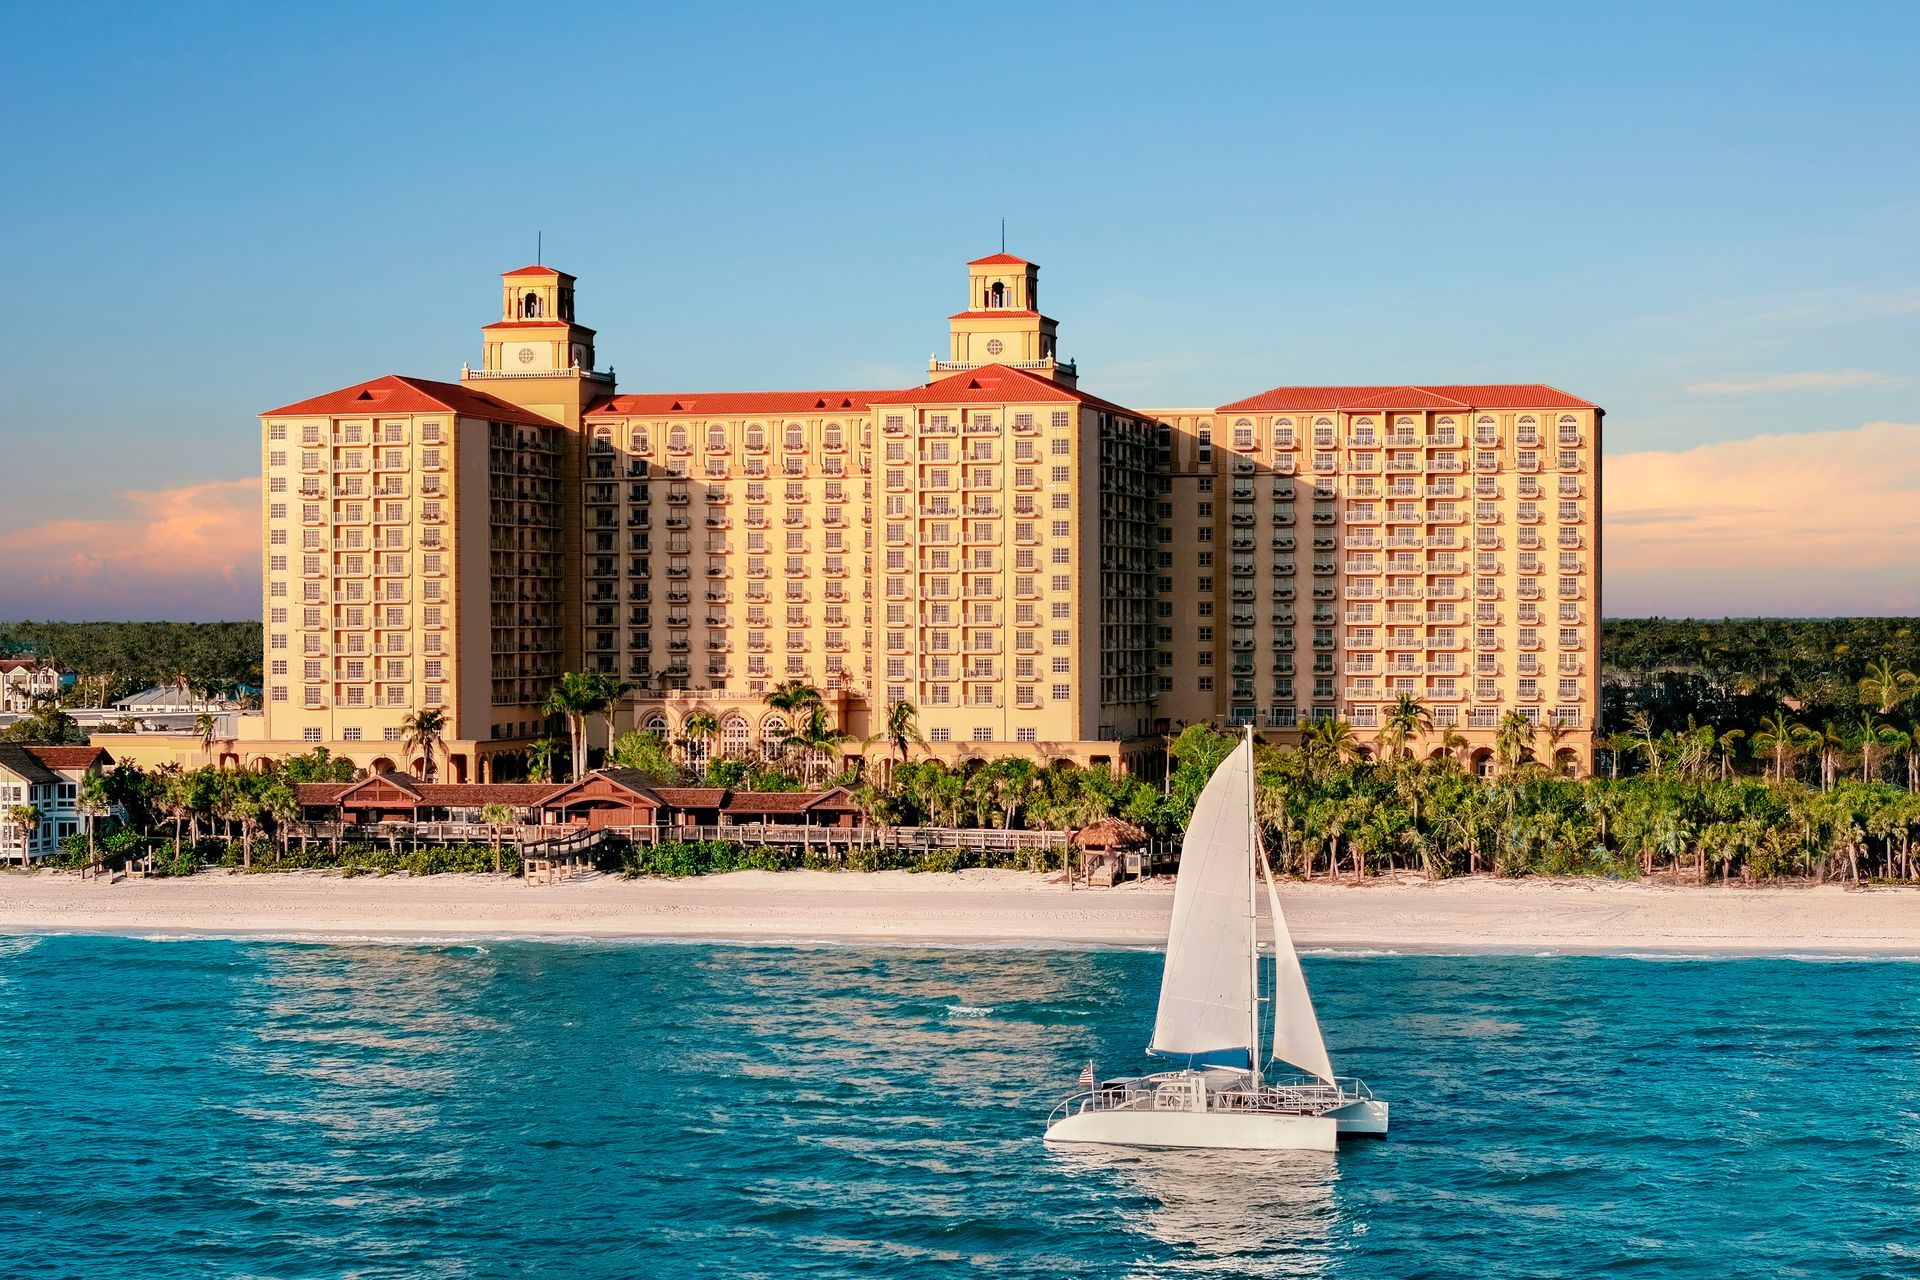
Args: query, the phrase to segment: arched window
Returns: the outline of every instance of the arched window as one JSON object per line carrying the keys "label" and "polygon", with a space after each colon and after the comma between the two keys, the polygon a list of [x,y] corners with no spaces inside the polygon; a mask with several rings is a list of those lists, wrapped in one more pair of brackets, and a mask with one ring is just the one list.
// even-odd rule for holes
{"label": "arched window", "polygon": [[521,311],[521,318],[539,318],[541,314],[541,300],[538,293],[530,290],[523,297]]}
{"label": "arched window", "polygon": [[647,429],[643,427],[632,428],[630,439],[630,448],[637,453],[643,453],[650,450],[649,435]]}
{"label": "arched window", "polygon": [[675,425],[670,429],[668,445],[671,452],[683,452],[687,449],[688,437],[686,428],[681,425]]}
{"label": "arched window", "polygon": [[717,451],[725,449],[727,445],[725,427],[716,425],[709,427],[707,444],[709,449]]}
{"label": "arched window", "polygon": [[765,432],[763,426],[757,423],[752,423],[746,428],[745,443],[748,450],[763,450],[765,446]]}
{"label": "arched window", "polygon": [[1003,308],[1007,305],[1006,300],[1006,289],[1003,282],[996,281],[989,288],[987,298],[987,307],[992,308]]}
{"label": "arched window", "polygon": [[667,738],[668,730],[667,720],[662,713],[655,712],[646,717],[641,726],[641,731],[645,734],[657,735],[663,739]]}
{"label": "arched window", "polygon": [[786,741],[790,734],[788,723],[781,714],[769,714],[761,723],[761,751],[764,758],[770,761],[779,759],[784,755]]}
{"label": "arched window", "polygon": [[751,731],[747,720],[735,712],[723,720],[721,727],[721,753],[725,758],[742,759],[749,755],[751,746]]}
{"label": "arched window", "polygon": [[804,430],[800,425],[791,424],[786,427],[785,434],[785,447],[790,450],[797,450],[804,447]]}

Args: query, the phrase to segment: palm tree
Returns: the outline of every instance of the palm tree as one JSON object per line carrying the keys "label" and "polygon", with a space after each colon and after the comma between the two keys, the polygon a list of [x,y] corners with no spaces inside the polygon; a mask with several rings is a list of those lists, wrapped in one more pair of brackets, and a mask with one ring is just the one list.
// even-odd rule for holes
{"label": "palm tree", "polygon": [[200,739],[207,764],[210,766],[212,762],[212,745],[217,735],[218,719],[215,715],[203,711],[197,715],[194,722],[196,735]]}
{"label": "palm tree", "polygon": [[423,780],[429,783],[433,782],[437,773],[436,757],[444,742],[444,734],[447,727],[447,716],[443,709],[436,708],[416,709],[403,719],[401,727],[404,744],[410,752],[416,750],[420,752],[423,760]]}
{"label": "palm tree", "polygon": [[494,872],[499,875],[503,870],[501,847],[502,828],[514,824],[514,811],[505,804],[494,802],[482,806],[479,816],[482,822],[488,826],[491,835],[494,859]]}
{"label": "palm tree", "polygon": [[850,737],[832,726],[823,705],[816,703],[809,707],[799,727],[786,740],[786,746],[801,753],[803,774],[810,786],[814,780],[815,769],[831,758],[831,753]]}
{"label": "palm tree", "polygon": [[1547,722],[1544,732],[1546,741],[1545,758],[1555,772],[1559,772],[1559,746],[1567,732],[1567,727],[1557,714]]}
{"label": "palm tree", "polygon": [[908,746],[916,743],[924,747],[927,743],[917,726],[917,709],[911,702],[896,701],[887,706],[885,736],[893,746],[899,763],[904,764],[908,757]]}
{"label": "palm tree", "polygon": [[89,866],[95,862],[95,831],[97,818],[111,810],[104,775],[96,771],[85,774],[78,791],[77,806],[86,819]]}
{"label": "palm tree", "polygon": [[614,734],[614,712],[620,701],[634,686],[620,679],[612,672],[593,672],[590,677],[596,686],[596,712],[604,718],[607,734],[607,752],[611,753]]}
{"label": "palm tree", "polygon": [[720,725],[716,716],[710,711],[697,711],[688,717],[683,726],[684,741],[687,748],[687,759],[689,768],[704,768],[710,754],[710,742],[720,731]]}
{"label": "palm tree", "polygon": [[11,806],[7,811],[8,816],[20,833],[21,843],[21,862],[23,867],[30,865],[30,855],[31,841],[38,830],[43,818],[42,810],[36,805],[30,803]]}
{"label": "palm tree", "polygon": [[1360,757],[1361,745],[1350,723],[1344,719],[1328,717],[1310,721],[1303,732],[1302,749],[1312,758],[1327,764],[1348,763]]}
{"label": "palm tree", "polygon": [[1410,737],[1429,733],[1433,726],[1431,713],[1412,694],[1400,693],[1395,706],[1389,711],[1383,729],[1386,740],[1392,744],[1394,755],[1404,757],[1410,754],[1407,743]]}
{"label": "palm tree", "polygon": [[1874,774],[1874,754],[1886,745],[1886,726],[1876,720],[1871,712],[1866,712],[1852,728],[1849,735],[1852,744],[1857,745],[1861,753],[1862,783],[1871,781]]}
{"label": "palm tree", "polygon": [[798,723],[806,718],[803,713],[814,707],[823,705],[823,696],[818,688],[802,680],[790,679],[779,684],[763,697],[767,706],[784,713],[791,723]]}
{"label": "palm tree", "polygon": [[1746,731],[1736,728],[1720,733],[1717,739],[1721,757],[1721,776],[1724,781],[1731,776],[1731,762],[1734,748],[1740,740],[1746,737]]}
{"label": "palm tree", "polygon": [[1846,730],[1827,720],[1816,734],[1816,740],[1819,752],[1823,791],[1831,789],[1836,780],[1840,752],[1849,744]]}
{"label": "palm tree", "polygon": [[528,777],[530,781],[543,782],[552,781],[553,760],[556,744],[550,739],[543,737],[530,742],[527,749],[527,759]]}
{"label": "palm tree", "polygon": [[1887,716],[1902,704],[1914,698],[1920,691],[1920,679],[1912,671],[1903,669],[1896,670],[1889,656],[1875,662],[1869,662],[1866,667],[1866,673],[1857,683],[1860,702]]}
{"label": "palm tree", "polygon": [[1460,733],[1454,725],[1449,724],[1441,731],[1440,744],[1443,750],[1456,766],[1464,767],[1465,763],[1463,754],[1470,741]]}
{"label": "palm tree", "polygon": [[1496,732],[1496,752],[1504,772],[1510,772],[1532,758],[1532,749],[1535,733],[1535,723],[1517,709],[1507,713],[1502,719]]}
{"label": "palm tree", "polygon": [[250,794],[238,793],[226,801],[224,811],[226,815],[240,823],[241,829],[243,857],[243,869],[250,869],[254,830],[263,809],[258,798]]}
{"label": "palm tree", "polygon": [[1795,753],[1809,731],[1806,726],[1790,721],[1782,712],[1762,718],[1753,738],[1754,748],[1772,755],[1775,783],[1783,781],[1787,761]]}
{"label": "palm tree", "polygon": [[260,796],[261,813],[272,821],[282,856],[286,853],[292,824],[299,819],[301,810],[296,794],[292,787],[283,782],[276,780],[265,787]]}
{"label": "palm tree", "polygon": [[595,677],[584,672],[567,672],[562,674],[551,691],[544,709],[549,714],[563,716],[568,724],[572,780],[576,781],[582,776],[585,760],[585,723],[588,716],[599,712],[603,702],[603,687]]}

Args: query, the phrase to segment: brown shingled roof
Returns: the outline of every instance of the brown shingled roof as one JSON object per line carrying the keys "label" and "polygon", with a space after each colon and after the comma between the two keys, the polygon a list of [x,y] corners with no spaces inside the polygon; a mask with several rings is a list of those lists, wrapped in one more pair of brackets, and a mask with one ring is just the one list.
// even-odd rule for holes
{"label": "brown shingled roof", "polygon": [[94,746],[36,746],[28,745],[27,749],[45,766],[56,769],[84,769],[97,764],[104,766],[113,763],[113,759],[105,748]]}
{"label": "brown shingled roof", "polygon": [[668,806],[679,809],[716,808],[723,804],[729,794],[724,788],[656,787],[651,790]]}

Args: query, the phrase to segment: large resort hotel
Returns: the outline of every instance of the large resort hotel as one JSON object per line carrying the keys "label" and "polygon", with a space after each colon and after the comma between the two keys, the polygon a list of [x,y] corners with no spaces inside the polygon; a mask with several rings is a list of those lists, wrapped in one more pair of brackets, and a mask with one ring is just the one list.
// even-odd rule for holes
{"label": "large resort hotel", "polygon": [[[452,383],[389,375],[262,413],[265,681],[263,712],[240,717],[218,758],[239,763],[323,747],[364,767],[422,770],[402,749],[402,720],[421,707],[446,712],[445,780],[488,781],[522,777],[530,741],[558,732],[542,706],[561,672],[604,671],[631,685],[614,723],[679,739],[690,716],[711,713],[720,728],[709,749],[732,756],[777,750],[795,727],[765,697],[784,680],[813,683],[856,755],[897,703],[912,703],[930,755],[953,763],[1016,754],[1158,774],[1169,732],[1193,722],[1254,726],[1264,739],[1292,743],[1314,718],[1344,718],[1369,746],[1401,694],[1420,700],[1434,725],[1411,745],[1490,766],[1499,721],[1514,710],[1536,723],[1557,767],[1587,769],[1598,692],[1599,407],[1546,385],[1282,386],[1205,408],[1129,408],[1085,391],[1038,299],[1037,265],[1000,252],[967,264],[965,305],[948,318],[948,358],[932,360],[925,385],[890,389],[621,393],[576,314],[575,278],[541,265],[503,275],[500,319],[482,328],[481,363]],[[200,742],[115,737],[116,755],[199,762]]]}

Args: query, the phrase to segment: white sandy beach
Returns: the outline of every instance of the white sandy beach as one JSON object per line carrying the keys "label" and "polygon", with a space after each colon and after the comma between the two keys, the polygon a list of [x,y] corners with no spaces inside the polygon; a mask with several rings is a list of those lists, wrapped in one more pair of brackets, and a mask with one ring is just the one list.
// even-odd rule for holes
{"label": "white sandy beach", "polygon": [[[353,939],[510,937],[733,939],[763,941],[829,940],[890,943],[1159,946],[1165,939],[1172,890],[1163,882],[1074,890],[1032,872],[972,871],[949,875],[904,873],[748,872],[677,881],[630,881],[597,875],[550,886],[485,876],[345,878],[320,873],[257,875],[203,873],[189,879],[90,881],[52,873],[0,876],[0,934],[88,931]],[[1810,887],[1699,889],[1575,880],[1500,881],[1478,878],[1433,883],[1405,880],[1359,887],[1289,884],[1282,894],[1296,942],[1301,946],[1425,950],[1920,952],[1920,890]]]}

